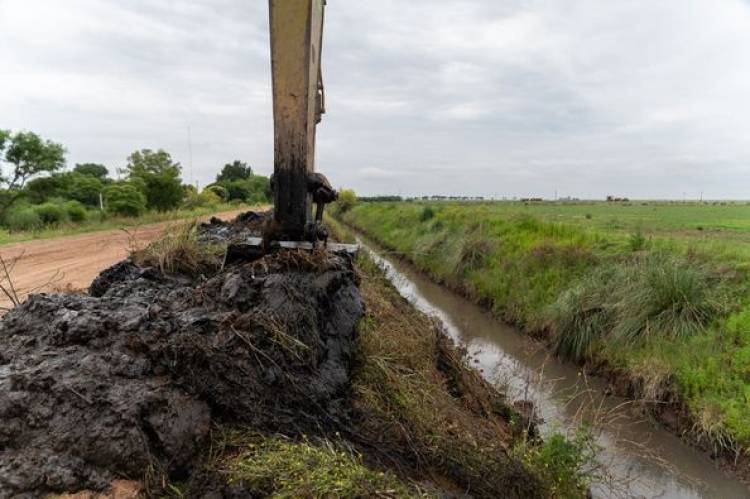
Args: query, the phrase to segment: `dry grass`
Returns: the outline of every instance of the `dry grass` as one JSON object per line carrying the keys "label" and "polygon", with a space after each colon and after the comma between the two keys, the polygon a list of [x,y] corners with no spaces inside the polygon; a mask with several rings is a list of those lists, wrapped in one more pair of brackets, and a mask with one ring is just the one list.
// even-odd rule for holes
{"label": "dry grass", "polygon": [[226,251],[226,245],[209,244],[201,243],[197,236],[197,221],[168,228],[162,237],[142,249],[133,244],[131,256],[134,262],[141,266],[150,266],[158,268],[165,274],[183,274],[192,275],[215,272],[221,268]]}
{"label": "dry grass", "polygon": [[545,486],[517,459],[510,456],[509,450],[524,428],[514,423],[513,414],[502,397],[473,370],[466,366],[462,356],[432,320],[419,313],[393,289],[376,266],[369,259],[360,258],[360,268],[364,274],[362,289],[368,312],[362,324],[359,356],[360,362],[353,381],[354,404],[360,415],[357,429],[363,441],[369,442],[390,458],[399,457],[404,466],[443,482],[447,479],[459,490],[481,497],[547,497]]}

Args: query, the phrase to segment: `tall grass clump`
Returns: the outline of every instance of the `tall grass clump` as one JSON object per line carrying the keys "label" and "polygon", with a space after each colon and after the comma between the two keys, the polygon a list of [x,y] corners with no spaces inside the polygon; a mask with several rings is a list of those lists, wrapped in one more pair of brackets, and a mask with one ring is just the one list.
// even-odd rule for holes
{"label": "tall grass clump", "polygon": [[163,236],[143,249],[133,251],[132,258],[139,265],[157,267],[163,274],[186,274],[191,275],[214,271],[221,267],[226,248],[220,245],[208,244],[199,241],[197,231],[197,223],[193,222],[166,230]]}
{"label": "tall grass clump", "polygon": [[704,269],[681,262],[672,257],[656,256],[648,258],[630,270],[635,274],[631,280],[628,291],[622,295],[617,304],[619,319],[613,332],[617,339],[630,342],[654,335],[675,339],[687,338],[703,331],[722,308],[716,292],[710,285],[711,277]]}
{"label": "tall grass clump", "polygon": [[592,357],[595,343],[611,339],[619,344],[633,344],[651,339],[685,339],[702,332],[721,311],[719,293],[707,270],[665,255],[650,255],[644,258],[617,263],[605,264],[570,287],[547,311],[555,351],[559,355],[579,362]]}
{"label": "tall grass clump", "polygon": [[629,236],[628,243],[629,247],[631,251],[636,252],[641,251],[646,249],[648,241],[640,229],[635,232]]}
{"label": "tall grass clump", "polygon": [[486,264],[495,248],[495,243],[488,238],[484,236],[480,230],[467,236],[464,240],[460,250],[456,272],[459,276],[471,271],[479,269]]}
{"label": "tall grass clump", "polygon": [[560,356],[579,362],[591,357],[594,344],[605,336],[612,328],[616,322],[615,308],[610,300],[612,283],[618,282],[623,272],[622,266],[598,269],[564,292],[550,308],[548,314],[553,325],[552,341],[555,353]]}
{"label": "tall grass clump", "polygon": [[420,221],[423,222],[429,221],[435,217],[435,210],[430,206],[425,206],[422,210],[420,214]]}

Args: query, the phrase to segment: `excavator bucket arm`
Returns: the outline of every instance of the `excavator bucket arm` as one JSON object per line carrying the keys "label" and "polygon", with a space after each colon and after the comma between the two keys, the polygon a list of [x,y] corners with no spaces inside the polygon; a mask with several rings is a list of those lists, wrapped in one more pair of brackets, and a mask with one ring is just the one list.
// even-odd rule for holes
{"label": "excavator bucket arm", "polygon": [[[324,111],[324,100],[321,63],[325,0],[269,0],[270,12],[271,52],[272,66],[275,152],[273,181],[275,214],[279,238],[294,241],[315,241],[323,238],[321,221],[323,204],[335,199],[335,193],[322,175],[315,173],[316,128]],[[314,218],[312,207],[313,203],[319,204]]]}

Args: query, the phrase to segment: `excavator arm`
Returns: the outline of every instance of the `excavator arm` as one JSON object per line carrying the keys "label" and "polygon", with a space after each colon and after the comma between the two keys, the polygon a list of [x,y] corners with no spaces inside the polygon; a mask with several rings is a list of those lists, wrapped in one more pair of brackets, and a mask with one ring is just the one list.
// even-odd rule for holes
{"label": "excavator arm", "polygon": [[[279,240],[316,242],[328,238],[322,223],[323,206],[336,199],[337,195],[323,175],[315,172],[316,127],[325,111],[325,101],[321,63],[325,0],[269,0],[273,86],[274,132],[275,147],[274,174],[272,184],[274,192],[274,214]],[[313,204],[318,205],[313,216]]]}

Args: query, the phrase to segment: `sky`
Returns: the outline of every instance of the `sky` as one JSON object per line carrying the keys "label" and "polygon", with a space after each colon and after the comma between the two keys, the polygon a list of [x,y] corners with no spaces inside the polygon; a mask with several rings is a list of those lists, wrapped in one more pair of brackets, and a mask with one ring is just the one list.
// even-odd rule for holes
{"label": "sky", "polygon": [[[602,198],[609,194],[634,198],[750,199],[750,2],[746,0],[545,0],[328,0],[323,60],[328,112],[318,130],[317,167],[337,186],[353,188],[361,195],[384,194]],[[267,1],[261,0],[0,0],[0,129],[31,130],[66,146],[68,164],[99,162],[115,171],[135,149],[165,149],[183,165],[183,178],[206,186],[224,163],[237,159],[250,163],[258,173],[271,174],[273,167],[273,129]]]}

